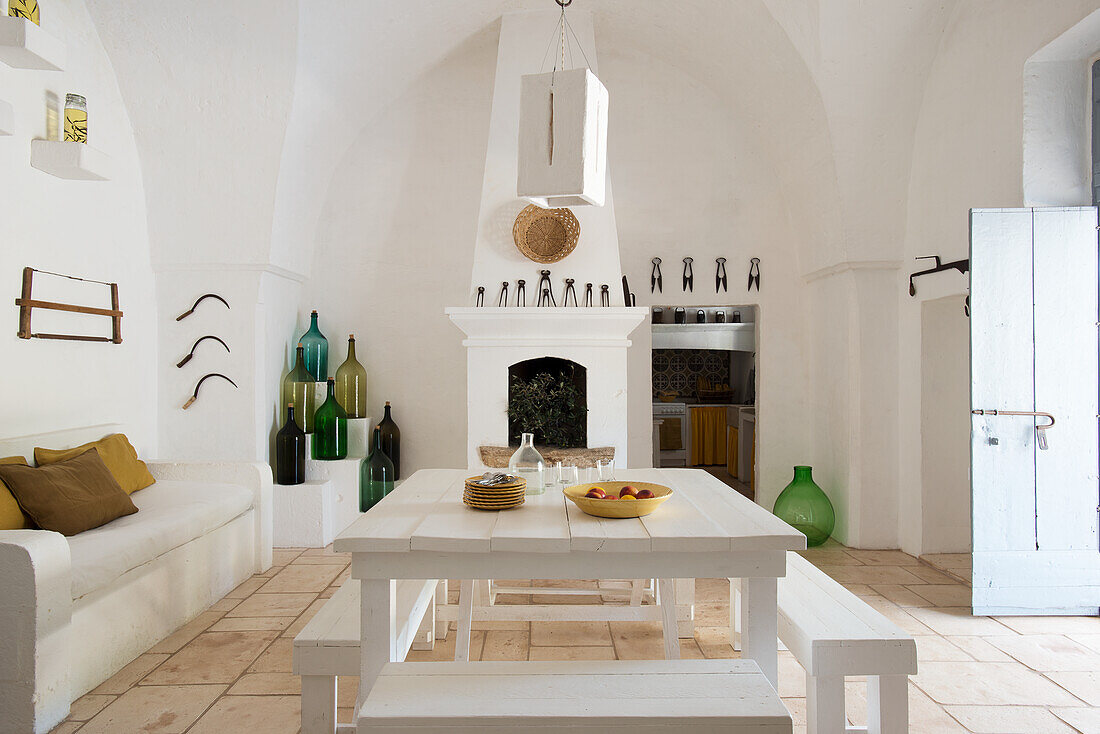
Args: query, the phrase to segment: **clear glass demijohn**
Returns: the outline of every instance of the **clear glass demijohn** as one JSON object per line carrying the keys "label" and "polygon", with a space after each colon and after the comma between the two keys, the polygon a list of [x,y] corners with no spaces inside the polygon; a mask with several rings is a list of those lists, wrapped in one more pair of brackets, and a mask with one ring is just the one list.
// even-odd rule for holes
{"label": "clear glass demijohn", "polygon": [[546,470],[545,462],[542,456],[535,448],[533,442],[533,433],[522,433],[520,446],[512,456],[509,462],[509,473],[522,478],[526,480],[526,495],[541,495],[544,491],[544,481]]}

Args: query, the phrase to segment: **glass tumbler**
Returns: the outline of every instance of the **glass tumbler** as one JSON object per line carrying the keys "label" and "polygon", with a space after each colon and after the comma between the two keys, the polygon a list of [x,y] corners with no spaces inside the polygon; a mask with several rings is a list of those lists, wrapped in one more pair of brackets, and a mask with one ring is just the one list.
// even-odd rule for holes
{"label": "glass tumbler", "polygon": [[597,473],[598,477],[597,481],[603,482],[615,480],[614,465],[614,459],[610,459],[606,461],[597,461]]}

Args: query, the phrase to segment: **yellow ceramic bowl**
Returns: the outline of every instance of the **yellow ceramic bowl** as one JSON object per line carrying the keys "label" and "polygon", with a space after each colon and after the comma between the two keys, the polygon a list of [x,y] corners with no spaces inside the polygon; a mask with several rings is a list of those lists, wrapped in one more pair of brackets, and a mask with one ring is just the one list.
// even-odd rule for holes
{"label": "yellow ceramic bowl", "polygon": [[[627,481],[611,481],[576,485],[563,488],[563,492],[567,498],[575,503],[586,514],[607,518],[636,518],[650,514],[673,493],[672,489],[666,486],[652,483]],[[620,490],[628,484],[638,490],[648,489],[656,496],[652,498],[636,500],[586,498],[585,494],[594,487],[600,487],[609,495],[618,496]]]}

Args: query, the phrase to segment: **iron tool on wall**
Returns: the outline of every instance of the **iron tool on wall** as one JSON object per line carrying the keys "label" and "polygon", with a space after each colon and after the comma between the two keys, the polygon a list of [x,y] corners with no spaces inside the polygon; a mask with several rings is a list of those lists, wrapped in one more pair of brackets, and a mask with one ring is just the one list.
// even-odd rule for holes
{"label": "iron tool on wall", "polygon": [[[552,283],[550,279],[551,270],[540,270],[540,280],[538,286],[540,296],[538,306],[549,305],[557,306],[552,290]],[[544,294],[547,298],[546,304],[543,301]]]}
{"label": "iron tool on wall", "polygon": [[498,300],[498,307],[506,307],[508,302],[508,294],[509,282],[507,281],[502,282],[502,286]]}
{"label": "iron tool on wall", "polygon": [[585,306],[589,307],[593,306],[593,283],[586,283],[585,296]]}
{"label": "iron tool on wall", "polygon": [[517,282],[517,306],[521,307],[525,307],[525,280],[520,278]]}
{"label": "iron tool on wall", "polygon": [[716,294],[720,290],[728,292],[727,282],[726,267],[725,269],[726,258],[722,257],[719,257],[715,259],[717,264],[716,271],[716,278],[715,282]]}
{"label": "iron tool on wall", "polygon": [[227,381],[236,388],[238,387],[236,383],[226,376],[220,373],[208,373],[199,379],[194,389],[193,394],[185,403],[183,407],[184,410],[188,409],[197,399],[201,385],[208,379],[212,377],[219,377]]}
{"label": "iron tool on wall", "polygon": [[231,351],[227,344],[219,337],[212,335],[205,335],[195,341],[189,353],[181,360],[176,364],[177,368],[181,368],[193,358],[196,349],[199,344],[205,340],[210,339],[215,340],[221,344],[226,349],[227,353],[231,353]]}
{"label": "iron tool on wall", "polygon": [[228,310],[230,307],[227,301],[219,295],[212,293],[208,293],[199,297],[194,303],[190,309],[176,317],[176,321],[180,321],[191,315],[202,301],[208,298],[213,298],[222,302]]}
{"label": "iron tool on wall", "polygon": [[477,288],[476,307],[484,307],[484,295],[485,289],[482,285]]}
{"label": "iron tool on wall", "polygon": [[609,286],[605,284],[601,286],[601,306],[608,307],[610,306]]}
{"label": "iron tool on wall", "polygon": [[658,291],[663,292],[663,278],[661,268],[662,259],[659,257],[655,257],[650,261],[652,262],[651,277],[651,293]]}
{"label": "iron tool on wall", "polygon": [[577,298],[574,287],[575,279],[571,278],[567,278],[565,281],[566,285],[565,293],[563,299],[563,306],[568,306],[570,295],[572,295],[574,308],[578,306]]}
{"label": "iron tool on wall", "polygon": [[684,292],[691,291],[693,292],[693,270],[692,265],[693,261],[693,257],[685,257],[683,260],[684,266],[682,278],[682,288]]}
{"label": "iron tool on wall", "polygon": [[758,291],[760,290],[760,271],[759,267],[760,259],[755,257],[750,259],[750,264],[747,289],[751,291],[753,285],[755,284]]}

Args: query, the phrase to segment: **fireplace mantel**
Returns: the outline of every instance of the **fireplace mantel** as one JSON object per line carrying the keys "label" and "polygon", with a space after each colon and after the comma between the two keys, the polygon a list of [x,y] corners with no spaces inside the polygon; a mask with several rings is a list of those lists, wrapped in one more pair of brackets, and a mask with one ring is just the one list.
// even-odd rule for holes
{"label": "fireplace mantel", "polygon": [[547,344],[562,346],[569,345],[592,347],[606,346],[624,348],[630,346],[629,334],[648,317],[649,310],[644,307],[454,307],[445,309],[445,313],[467,336],[463,346],[495,347],[537,346]]}

